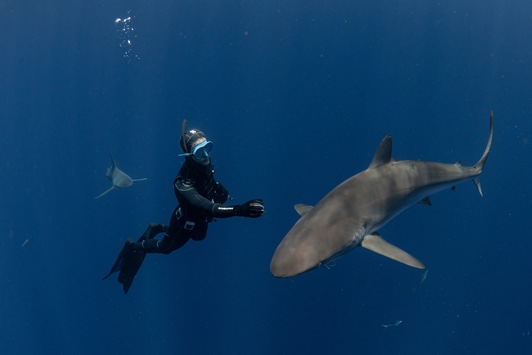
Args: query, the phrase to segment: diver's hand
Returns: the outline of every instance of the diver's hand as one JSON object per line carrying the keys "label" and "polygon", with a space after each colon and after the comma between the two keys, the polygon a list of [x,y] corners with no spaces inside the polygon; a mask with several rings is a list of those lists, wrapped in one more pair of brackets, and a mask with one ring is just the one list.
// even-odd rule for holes
{"label": "diver's hand", "polygon": [[254,218],[260,217],[264,212],[264,207],[262,199],[255,199],[247,202],[243,204],[235,206],[236,214],[239,216]]}

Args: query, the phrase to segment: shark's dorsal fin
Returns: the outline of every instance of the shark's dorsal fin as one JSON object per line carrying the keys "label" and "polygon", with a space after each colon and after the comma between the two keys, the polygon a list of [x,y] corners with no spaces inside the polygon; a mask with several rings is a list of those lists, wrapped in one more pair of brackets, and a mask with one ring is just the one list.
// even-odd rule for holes
{"label": "shark's dorsal fin", "polygon": [[409,254],[395,246],[385,241],[381,236],[374,232],[373,234],[365,236],[362,241],[361,246],[367,249],[392,259],[412,267],[420,269],[425,269],[424,264]]}
{"label": "shark's dorsal fin", "polygon": [[389,163],[392,159],[392,137],[390,134],[383,138],[383,139],[379,145],[375,154],[372,161],[369,166],[368,169],[376,168],[382,165]]}
{"label": "shark's dorsal fin", "polygon": [[293,206],[295,207],[294,208],[299,215],[302,216],[309,212],[313,207],[313,206],[305,204],[297,204]]}

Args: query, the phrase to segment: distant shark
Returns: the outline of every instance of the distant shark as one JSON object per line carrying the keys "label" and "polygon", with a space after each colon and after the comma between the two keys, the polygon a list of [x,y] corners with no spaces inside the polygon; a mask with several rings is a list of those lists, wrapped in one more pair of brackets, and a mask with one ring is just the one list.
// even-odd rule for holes
{"label": "distant shark", "polygon": [[111,187],[99,195],[94,198],[97,199],[105,195],[111,191],[116,188],[126,188],[132,186],[133,182],[140,181],[144,181],[148,178],[133,179],[117,167],[116,161],[110,153],[110,157],[113,164],[107,169],[106,177],[111,181],[112,185]]}
{"label": "distant shark", "polygon": [[404,210],[416,203],[431,204],[428,196],[467,180],[473,180],[481,196],[482,192],[479,178],[482,172],[491,147],[493,135],[493,113],[491,113],[489,139],[483,155],[477,163],[470,167],[463,166],[459,163],[449,164],[408,160],[398,161],[392,159],[392,139],[389,134],[381,142],[368,168],[343,182],[326,195],[315,207],[299,204],[294,207],[301,217],[284,238],[278,246],[271,261],[270,268],[272,275],[276,277],[292,277],[311,270],[327,263],[359,246],[380,254],[415,268],[424,269],[423,263],[404,251],[386,241],[378,234],[378,230]]}

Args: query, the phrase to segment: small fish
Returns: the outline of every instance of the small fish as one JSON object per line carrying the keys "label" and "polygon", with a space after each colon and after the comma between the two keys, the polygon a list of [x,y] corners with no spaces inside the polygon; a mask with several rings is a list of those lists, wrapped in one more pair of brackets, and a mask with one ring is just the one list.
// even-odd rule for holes
{"label": "small fish", "polygon": [[29,241],[29,239],[27,239],[22,243],[21,247],[25,247]]}
{"label": "small fish", "polygon": [[386,324],[380,325],[383,327],[386,329],[386,328],[394,326],[399,326],[402,322],[402,320],[399,320],[391,324]]}

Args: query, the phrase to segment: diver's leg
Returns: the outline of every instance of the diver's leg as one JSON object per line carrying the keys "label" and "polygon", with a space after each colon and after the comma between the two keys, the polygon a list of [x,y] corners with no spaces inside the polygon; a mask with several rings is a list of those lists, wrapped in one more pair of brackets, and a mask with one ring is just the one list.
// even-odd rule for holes
{"label": "diver's leg", "polygon": [[145,232],[140,237],[137,242],[132,242],[128,243],[127,248],[138,251],[147,252],[157,252],[157,245],[160,240],[154,240],[155,236],[161,233],[166,233],[168,230],[168,225],[161,224],[157,224],[151,223],[147,228]]}
{"label": "diver's leg", "polygon": [[171,235],[166,233],[162,239],[153,239],[143,240],[132,245],[132,248],[147,253],[159,253],[168,254],[175,250],[180,248],[191,238],[191,233],[185,229],[181,228],[182,229],[174,230],[175,234]]}
{"label": "diver's leg", "polygon": [[160,224],[155,224],[153,223],[148,226],[146,230],[143,234],[139,239],[138,242],[140,242],[144,240],[148,240],[153,239],[156,235],[160,233],[164,233],[168,232],[169,226],[170,225]]}
{"label": "diver's leg", "polygon": [[[168,254],[182,247],[191,237],[194,238],[194,231],[190,229],[185,228],[186,221],[181,216],[180,207],[177,206],[172,214],[168,225],[156,224],[150,224],[147,229],[137,242],[131,245],[132,249],[147,253],[159,253]],[[164,232],[164,237],[161,239],[154,239],[155,235],[161,233]]]}

